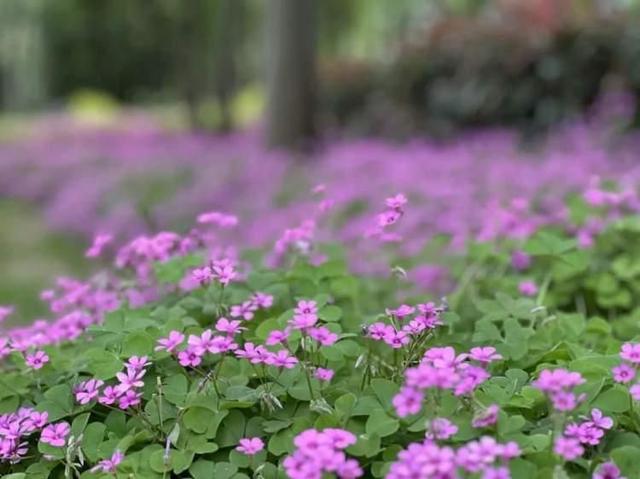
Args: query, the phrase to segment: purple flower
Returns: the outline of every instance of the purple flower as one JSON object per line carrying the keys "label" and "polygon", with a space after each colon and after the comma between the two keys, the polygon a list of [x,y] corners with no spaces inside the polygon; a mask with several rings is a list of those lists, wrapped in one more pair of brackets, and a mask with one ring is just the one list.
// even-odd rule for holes
{"label": "purple flower", "polygon": [[189,348],[186,350],[178,353],[178,360],[180,365],[184,367],[195,367],[199,365],[202,361],[202,355],[198,354],[193,348]]}
{"label": "purple flower", "polygon": [[309,336],[313,339],[317,341],[323,346],[329,346],[335,343],[338,339],[338,335],[331,332],[328,328],[324,327],[317,328],[309,328]]}
{"label": "purple flower", "polygon": [[611,369],[613,377],[616,382],[625,384],[631,382],[635,378],[636,374],[636,370],[632,367],[625,363],[623,363]]}
{"label": "purple flower", "polygon": [[177,347],[184,341],[185,337],[181,332],[175,330],[170,332],[168,337],[162,338],[157,341],[158,345],[155,349],[156,351],[165,350],[168,352],[174,352]]}
{"label": "purple flower", "polygon": [[281,350],[276,353],[273,353],[267,356],[265,363],[276,367],[288,369],[292,369],[298,363],[298,359],[294,356],[291,356],[287,350]]}
{"label": "purple flower", "polygon": [[574,438],[568,438],[563,436],[559,436],[555,441],[554,446],[554,452],[566,460],[571,461],[578,458],[584,453],[584,449],[578,440]]}
{"label": "purple flower", "polygon": [[469,352],[469,358],[484,364],[488,364],[494,361],[502,359],[502,355],[496,352],[496,349],[493,347],[473,347]]}
{"label": "purple flower", "polygon": [[100,461],[97,465],[90,469],[90,472],[99,472],[108,473],[112,474],[116,472],[117,466],[122,462],[124,458],[124,454],[118,450],[116,450],[111,457],[111,458]]}
{"label": "purple flower", "polygon": [[405,417],[409,415],[416,414],[421,410],[424,397],[422,393],[417,390],[410,387],[403,387],[398,394],[393,397],[392,403],[395,408],[396,412],[399,417]]}
{"label": "purple flower", "polygon": [[335,372],[331,369],[317,367],[314,373],[314,377],[321,381],[330,382],[333,377]]}
{"label": "purple flower", "polygon": [[77,402],[82,405],[87,404],[99,395],[99,389],[104,383],[102,380],[92,379],[81,383],[75,388],[75,397]]}
{"label": "purple flower", "polygon": [[518,286],[519,292],[525,296],[535,296],[538,292],[538,288],[535,282],[531,281],[521,281]]}
{"label": "purple flower", "polygon": [[264,442],[258,437],[254,437],[252,438],[244,438],[239,440],[239,444],[236,448],[237,451],[242,453],[246,455],[254,455],[263,450],[264,448]]}
{"label": "purple flower", "polygon": [[624,479],[621,475],[620,469],[612,462],[607,462],[600,465],[594,472],[592,479]]}
{"label": "purple flower", "polygon": [[135,388],[140,388],[144,386],[144,382],[142,380],[146,372],[145,370],[138,371],[131,369],[127,369],[126,373],[122,372],[117,373],[116,376],[120,383],[116,387],[119,392],[123,393]]}
{"label": "purple flower", "polygon": [[41,369],[45,364],[49,362],[49,358],[47,354],[43,351],[37,351],[32,354],[27,354],[25,357],[26,364],[31,368],[35,370]]}
{"label": "purple flower", "polygon": [[493,425],[497,422],[500,409],[498,405],[493,404],[489,406],[475,415],[472,421],[472,426],[475,428],[485,428]]}
{"label": "purple flower", "polygon": [[135,406],[141,403],[142,392],[137,392],[133,389],[129,389],[124,392],[119,398],[118,407],[123,410],[127,409],[132,406]]}
{"label": "purple flower", "polygon": [[428,427],[428,431],[426,434],[426,438],[428,439],[445,440],[450,438],[455,435],[458,431],[458,427],[449,420],[445,418],[435,418],[430,421]]}
{"label": "purple flower", "polygon": [[620,355],[621,358],[635,364],[640,364],[640,344],[628,343],[622,344]]}
{"label": "purple flower", "polygon": [[40,439],[42,443],[43,442],[55,447],[61,447],[65,445],[67,437],[70,432],[70,425],[66,422],[60,422],[47,426],[42,430]]}

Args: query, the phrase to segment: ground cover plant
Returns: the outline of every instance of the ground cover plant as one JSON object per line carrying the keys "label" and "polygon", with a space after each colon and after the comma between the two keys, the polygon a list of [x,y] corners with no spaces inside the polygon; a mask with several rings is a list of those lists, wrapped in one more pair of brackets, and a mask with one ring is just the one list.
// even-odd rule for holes
{"label": "ground cover plant", "polygon": [[[640,451],[637,368],[640,363],[636,292],[640,270],[638,198],[633,189],[594,180],[583,191],[568,195],[558,221],[537,221],[540,206],[521,198],[501,206],[498,225],[479,232],[462,247],[446,237],[435,237],[416,253],[386,239],[416,212],[411,198],[402,193],[380,199],[361,240],[378,239],[377,259],[384,258],[386,271],[354,272],[350,254],[339,241],[326,241],[316,235],[326,218],[326,187],[316,187],[317,202],[300,226],[287,229],[269,250],[233,246],[233,232],[244,220],[230,213],[210,211],[197,216],[197,226],[180,234],[168,231],[139,236],[119,246],[109,234],[99,234],[84,254],[92,258],[114,256],[113,266],[86,280],[59,278],[55,287],[40,294],[51,310],[52,320],[4,330],[0,339],[0,473],[9,478],[71,477],[316,478],[326,477],[451,478],[637,477],[634,461]],[[452,279],[446,299],[434,296],[411,273],[429,258],[438,258]],[[14,314],[10,305],[2,307],[2,319]]]}

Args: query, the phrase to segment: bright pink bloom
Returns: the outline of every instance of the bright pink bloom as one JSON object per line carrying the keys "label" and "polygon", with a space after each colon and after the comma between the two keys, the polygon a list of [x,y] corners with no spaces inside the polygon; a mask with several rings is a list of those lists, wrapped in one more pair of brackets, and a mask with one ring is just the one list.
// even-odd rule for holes
{"label": "bright pink bloom", "polygon": [[500,409],[499,406],[494,404],[489,406],[475,415],[472,421],[472,426],[475,428],[485,428],[493,425],[497,422]]}
{"label": "bright pink bloom", "polygon": [[116,450],[111,457],[111,458],[100,461],[97,465],[90,469],[90,472],[101,472],[111,474],[115,473],[118,465],[122,462],[124,458],[124,454],[118,450]]}
{"label": "bright pink bloom", "polygon": [[236,448],[237,451],[242,453],[246,455],[254,455],[263,450],[264,448],[264,443],[261,439],[257,437],[251,438],[244,438],[239,440],[239,444]]}
{"label": "bright pink bloom", "polygon": [[580,457],[584,453],[584,449],[578,440],[574,438],[568,438],[563,436],[559,436],[555,441],[554,446],[554,452],[566,460],[571,461]]}
{"label": "bright pink bloom", "polygon": [[520,281],[518,288],[520,293],[524,295],[525,296],[535,296],[538,292],[538,288],[535,282],[531,281],[522,281],[521,283]]}
{"label": "bright pink bloom", "polygon": [[170,332],[168,337],[162,338],[157,341],[158,345],[155,349],[156,351],[165,350],[168,352],[172,352],[184,341],[185,337],[181,332],[175,330]]}
{"label": "bright pink bloom", "polygon": [[77,402],[82,405],[87,404],[98,396],[99,392],[99,388],[105,383],[102,380],[92,379],[81,383],[76,387],[75,392],[75,397]]}
{"label": "bright pink bloom", "polygon": [[635,364],[640,364],[640,343],[626,343],[622,345],[620,355],[621,358]]}
{"label": "bright pink bloom", "polygon": [[61,447],[65,445],[67,437],[70,432],[70,425],[66,422],[60,422],[47,426],[42,430],[40,438],[41,442],[48,444],[55,447]]}
{"label": "bright pink bloom", "polygon": [[26,365],[35,370],[41,369],[45,364],[49,362],[49,358],[47,354],[43,351],[37,351],[32,354],[27,354],[25,357]]}
{"label": "bright pink bloom", "polygon": [[333,377],[335,372],[331,369],[317,367],[314,373],[314,377],[315,377],[321,381],[330,382]]}
{"label": "bright pink bloom", "polygon": [[631,382],[635,378],[636,374],[636,369],[625,363],[623,363],[611,369],[614,381],[625,384]]}
{"label": "bright pink bloom", "polygon": [[428,431],[426,434],[426,438],[428,439],[445,440],[450,438],[455,435],[458,431],[458,427],[449,420],[445,418],[435,418],[430,421],[428,427]]}

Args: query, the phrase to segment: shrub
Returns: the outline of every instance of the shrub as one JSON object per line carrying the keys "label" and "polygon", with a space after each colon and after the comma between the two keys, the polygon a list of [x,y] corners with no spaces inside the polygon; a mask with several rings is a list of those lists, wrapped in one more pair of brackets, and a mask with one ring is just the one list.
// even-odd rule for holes
{"label": "shrub", "polygon": [[[639,231],[636,194],[594,183],[583,195],[569,197],[564,221],[533,227],[522,203],[513,212],[462,251],[451,249],[443,259],[458,284],[446,300],[435,300],[413,286],[404,269],[421,261],[419,257],[395,257],[391,275],[356,274],[350,270],[340,245],[316,243],[310,224],[288,230],[276,245],[270,267],[264,268],[260,252],[247,250],[237,256],[221,246],[207,228],[234,228],[238,218],[214,211],[199,216],[200,228],[184,235],[166,232],[136,238],[116,251],[115,267],[86,282],[61,277],[55,289],[42,293],[57,319],[6,331],[0,341],[0,412],[0,473],[9,479],[59,477],[321,478],[324,473],[341,477],[468,477],[472,478],[633,477],[639,446],[636,400],[640,400],[640,385],[634,384],[640,359],[634,294],[640,271],[636,241]],[[387,238],[410,209],[404,194],[388,198],[369,236]],[[113,246],[110,235],[100,235],[86,253],[93,258],[103,255]],[[5,306],[0,311],[2,319],[13,312]]]}

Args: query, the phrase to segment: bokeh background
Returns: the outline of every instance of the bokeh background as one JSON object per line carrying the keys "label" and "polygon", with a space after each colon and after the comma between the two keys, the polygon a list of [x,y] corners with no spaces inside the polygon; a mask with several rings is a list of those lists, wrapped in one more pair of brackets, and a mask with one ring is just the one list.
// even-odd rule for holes
{"label": "bokeh background", "polygon": [[[640,1],[632,0],[126,0],[0,0],[0,304],[16,305],[18,321],[31,320],[46,311],[36,298],[58,275],[85,276],[101,265],[89,262],[83,253],[95,233],[110,233],[122,241],[134,235],[169,228],[187,229],[199,212],[215,209],[237,213],[246,220],[238,238],[254,247],[264,245],[304,218],[305,196],[317,183],[327,182],[340,209],[334,227],[340,229],[347,218],[356,218],[387,193],[410,188],[429,198],[426,217],[411,225],[421,236],[445,232],[462,242],[468,232],[483,233],[483,227],[497,217],[493,202],[544,189],[584,187],[593,175],[616,172],[618,178],[637,179],[635,129],[640,123]],[[350,221],[341,231],[353,243],[361,238],[366,221]],[[423,271],[426,280],[438,281],[436,265]]]}

